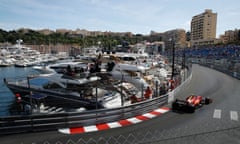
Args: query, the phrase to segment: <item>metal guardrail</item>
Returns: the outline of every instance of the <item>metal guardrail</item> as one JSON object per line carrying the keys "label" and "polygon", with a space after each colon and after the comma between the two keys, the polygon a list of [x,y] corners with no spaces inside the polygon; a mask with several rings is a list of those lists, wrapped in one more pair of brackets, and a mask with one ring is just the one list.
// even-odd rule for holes
{"label": "metal guardrail", "polygon": [[[0,118],[0,135],[17,133],[26,132],[43,131],[52,130],[56,130],[61,128],[86,126],[117,121],[122,119],[126,119],[137,115],[141,115],[163,106],[171,102],[170,98],[174,100],[174,96],[177,94],[174,90],[164,95],[155,97],[151,99],[136,103],[131,105],[118,108],[106,109],[102,109],[80,112],[75,112],[48,114],[31,115],[13,116],[4,117]],[[185,74],[184,77],[185,82],[180,85],[178,89],[182,87],[183,85],[187,83],[192,76],[188,77],[185,81]],[[188,73],[188,76],[192,74]]]}
{"label": "metal guardrail", "polygon": [[132,105],[119,108],[109,109],[104,109],[94,110],[78,113],[66,113],[39,115],[14,116],[4,117],[6,118],[0,118],[0,135],[7,134],[36,131],[55,130],[60,128],[73,127],[84,126],[96,124],[116,121],[121,119],[125,119],[139,115],[143,114],[150,111],[158,108],[168,103],[168,94],[162,96],[151,99],[147,101],[140,102]]}
{"label": "metal guardrail", "polygon": [[239,79],[240,81],[240,73],[227,70],[228,69],[223,69],[223,66],[218,66],[210,64],[206,64],[200,63],[198,64],[211,68],[224,73],[235,78]]}
{"label": "metal guardrail", "polygon": [[[235,60],[223,59],[211,59],[195,58],[189,58],[189,62],[190,60],[191,62],[199,64],[203,66],[208,67],[212,69],[214,69],[221,72],[238,79],[240,80],[240,79],[239,62],[234,64],[233,61]],[[238,66],[235,65],[238,64]],[[235,70],[234,68],[235,66]]]}

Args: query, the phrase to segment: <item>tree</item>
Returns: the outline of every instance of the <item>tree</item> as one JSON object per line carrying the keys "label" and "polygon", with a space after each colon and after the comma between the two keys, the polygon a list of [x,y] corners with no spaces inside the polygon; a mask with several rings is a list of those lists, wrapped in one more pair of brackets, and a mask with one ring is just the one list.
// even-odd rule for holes
{"label": "tree", "polygon": [[238,30],[238,41],[240,41],[240,30]]}

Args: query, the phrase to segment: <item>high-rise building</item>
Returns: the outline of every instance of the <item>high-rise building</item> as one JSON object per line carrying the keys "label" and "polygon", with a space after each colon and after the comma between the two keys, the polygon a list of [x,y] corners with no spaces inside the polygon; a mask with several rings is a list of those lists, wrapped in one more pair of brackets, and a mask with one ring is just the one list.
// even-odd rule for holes
{"label": "high-rise building", "polygon": [[216,35],[217,16],[217,13],[213,13],[212,10],[208,9],[206,9],[205,12],[202,13],[198,15],[196,15],[192,17],[191,26],[191,45],[204,45],[213,44],[215,43]]}

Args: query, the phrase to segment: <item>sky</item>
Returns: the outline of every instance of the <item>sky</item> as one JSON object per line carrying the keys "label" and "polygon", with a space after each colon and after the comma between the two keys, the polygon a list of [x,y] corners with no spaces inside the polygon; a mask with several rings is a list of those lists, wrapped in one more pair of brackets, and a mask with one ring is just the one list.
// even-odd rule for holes
{"label": "sky", "polygon": [[135,34],[150,34],[150,31],[161,32],[176,29],[185,29],[186,31],[190,31],[190,23],[193,16],[202,13],[207,9],[212,9],[213,13],[217,13],[217,37],[221,34],[228,30],[240,29],[240,0],[0,0],[0,29],[7,30],[16,30],[22,28],[28,28],[36,30],[43,29],[49,29],[54,30],[63,28],[72,30],[81,29],[85,29],[91,31],[98,31],[127,32],[131,32]]}

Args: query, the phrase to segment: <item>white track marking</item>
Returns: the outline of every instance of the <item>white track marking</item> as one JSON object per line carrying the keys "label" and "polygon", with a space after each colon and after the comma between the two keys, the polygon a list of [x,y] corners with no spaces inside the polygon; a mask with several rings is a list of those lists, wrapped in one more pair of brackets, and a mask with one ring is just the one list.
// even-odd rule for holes
{"label": "white track marking", "polygon": [[84,127],[85,131],[88,132],[97,131],[98,130],[96,126],[94,125],[90,125],[92,126],[88,126]]}
{"label": "white track marking", "polygon": [[220,119],[221,117],[221,110],[219,109],[215,109],[213,114],[213,118],[217,118]]}
{"label": "white track marking", "polygon": [[110,128],[114,128],[121,127],[121,125],[117,122],[110,122],[112,123],[108,123],[108,125]]}
{"label": "white track marking", "polygon": [[236,111],[230,111],[230,116],[231,120],[238,121],[238,112]]}

